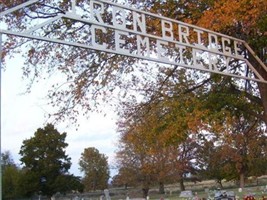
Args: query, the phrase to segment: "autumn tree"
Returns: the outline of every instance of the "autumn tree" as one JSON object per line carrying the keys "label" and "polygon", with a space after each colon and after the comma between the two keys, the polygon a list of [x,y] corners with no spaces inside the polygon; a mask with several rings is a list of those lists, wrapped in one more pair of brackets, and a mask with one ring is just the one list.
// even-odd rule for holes
{"label": "autumn tree", "polygon": [[[158,183],[160,187],[159,191],[164,193],[164,184],[176,181],[180,181],[182,190],[184,190],[183,180],[186,174],[195,172],[194,166],[192,162],[195,158],[197,148],[197,144],[194,140],[194,134],[200,124],[198,120],[200,114],[196,110],[198,102],[198,98],[196,98],[196,93],[189,93],[183,96],[180,92],[182,88],[186,88],[190,85],[184,84],[190,82],[190,78],[185,75],[182,69],[178,81],[174,75],[173,80],[177,80],[176,84],[168,80],[168,87],[162,87],[160,91],[154,95],[161,95],[160,102],[156,97],[154,102],[150,102],[150,104],[142,103],[130,103],[126,104],[121,116],[119,123],[119,129],[121,134],[119,144],[119,148],[117,154],[117,160],[119,164],[119,169],[124,169],[124,174],[127,168],[129,172],[136,171],[130,176],[123,176],[127,179],[142,183],[143,194],[145,197],[152,183]],[[160,77],[158,81],[164,81]],[[133,175],[135,179],[131,178]]]}
{"label": "autumn tree", "polygon": [[[118,167],[117,165],[118,171],[118,173],[112,177],[112,181],[111,182],[112,186],[119,187],[124,187],[126,189],[130,186],[136,186],[136,177],[133,175],[137,172],[136,171],[134,168],[126,167],[128,166],[122,167],[124,166]],[[118,163],[117,164],[118,166]]]}
{"label": "autumn tree", "polygon": [[143,137],[145,136],[141,131],[135,132],[137,131],[131,131],[131,133],[124,133],[120,140],[119,149],[116,154],[116,162],[118,165],[119,172],[118,176],[119,176],[124,185],[135,186],[141,184],[143,195],[143,197],[147,197],[152,182],[155,182],[155,178],[152,167],[154,166],[153,163],[149,149],[151,147],[147,145],[148,141]]}
{"label": "autumn tree", "polygon": [[[206,120],[209,121],[209,128],[205,130],[210,132],[209,136],[200,135],[201,140],[200,159],[198,160],[205,175],[210,178],[212,177],[217,179],[219,183],[223,179],[231,180],[235,179],[240,181],[240,187],[244,187],[246,177],[253,174],[258,175],[261,173],[265,173],[263,168],[261,167],[267,160],[263,158],[266,154],[266,145],[264,141],[266,135],[264,132],[264,122],[253,116],[248,110],[253,110],[254,113],[261,113],[261,108],[255,103],[248,101],[245,94],[240,94],[238,100],[236,100],[236,95],[228,92],[231,85],[224,84],[223,89],[216,83],[216,89],[212,89],[211,92],[206,94],[206,100],[202,102],[204,107],[208,107],[211,109],[206,111]],[[258,163],[259,167],[255,171],[255,164]],[[259,157],[262,162],[257,161]]]}
{"label": "autumn tree", "polygon": [[211,134],[200,134],[199,149],[198,148],[197,158],[198,158],[196,162],[198,167],[199,175],[201,178],[211,180],[209,179],[214,179],[219,184],[220,188],[223,188],[222,180],[226,178],[227,177],[226,173],[227,173],[224,168],[225,164],[227,161],[225,157],[224,158],[224,153],[221,149],[221,145],[219,145],[217,140],[216,138],[212,138]]}
{"label": "autumn tree", "polygon": [[81,155],[81,157],[79,161],[80,169],[84,174],[83,182],[86,191],[94,191],[98,189],[103,190],[107,188],[108,186],[108,182],[110,174],[108,163],[108,159],[105,155],[100,153],[96,148],[92,147],[87,147],[89,148],[84,149],[84,151]]}
{"label": "autumn tree", "polygon": [[139,143],[134,145],[132,141],[127,142],[127,144],[125,140],[124,142],[120,141],[120,150],[116,154],[116,161],[118,164],[119,173],[116,178],[120,178],[120,182],[128,186],[136,186],[140,184],[143,192],[143,197],[147,197],[151,184],[156,182],[153,169],[153,164],[152,157],[150,160],[150,154],[146,150],[150,147],[146,147],[142,139],[139,137]]}
{"label": "autumn tree", "polygon": [[262,166],[266,165],[267,161],[266,156],[266,145],[267,147],[266,139],[266,135],[262,133],[264,130],[259,129],[253,124],[244,124],[246,120],[239,119],[237,123],[233,128],[229,135],[223,137],[223,143],[221,147],[221,158],[227,161],[224,166],[225,171],[227,172],[225,178],[228,179],[238,179],[240,184],[239,187],[243,188],[245,185],[245,180],[249,175],[256,176],[265,174],[266,170]]}
{"label": "autumn tree", "polygon": [[[163,131],[158,130],[156,134],[148,125],[149,122],[146,121],[142,130],[140,126],[136,127],[132,127],[131,131],[122,133],[119,144],[119,149],[116,155],[116,160],[118,164],[119,172],[118,176],[116,178],[125,185],[134,186],[142,183],[143,196],[147,197],[150,187],[155,184],[159,184],[159,192],[164,194],[164,185],[168,183],[174,183],[179,181],[181,186],[181,190],[185,190],[185,187],[183,183],[184,177],[190,173],[195,175],[195,170],[193,162],[196,158],[197,143],[189,136],[185,139],[175,142],[169,143],[167,134]],[[146,126],[148,130],[144,131]]]}
{"label": "autumn tree", "polygon": [[[203,87],[203,94],[199,96],[202,100],[203,107],[199,110],[205,112],[205,117],[198,121],[206,128],[204,124],[206,123],[215,131],[220,132],[221,137],[226,137],[229,132],[222,128],[227,124],[240,130],[239,134],[243,134],[255,125],[259,131],[266,125],[266,85],[262,83],[255,83],[247,81],[242,81],[216,75],[212,75],[207,78],[203,77],[198,78],[199,82],[191,89]],[[266,2],[260,1],[234,1],[235,7],[232,1],[203,1],[196,3],[189,1],[187,5],[191,5],[194,8],[200,9],[184,21],[192,23],[242,39],[248,42],[253,48],[263,61],[266,61],[266,55],[264,55],[266,44],[266,20],[266,11],[265,13]],[[266,71],[255,61],[251,55],[246,55],[249,60],[263,77],[266,77]],[[174,3],[161,2],[161,6],[155,4],[155,9],[164,8],[164,5],[169,5],[168,8],[172,8],[170,4]],[[239,125],[235,124],[238,122],[230,121],[231,117],[238,119],[245,120],[246,123],[239,121]],[[238,62],[232,66],[238,70],[242,63]],[[247,168],[246,167],[236,163],[233,167],[239,166],[239,170]],[[264,132],[258,131],[258,137],[264,137]],[[166,9],[166,12],[170,11],[170,14],[174,12],[175,9]],[[225,152],[217,152],[223,155],[229,155]],[[265,155],[263,150],[260,157]],[[165,77],[171,77],[167,73]],[[237,170],[234,175],[238,175]],[[248,160],[242,163],[248,163]],[[248,52],[244,51],[244,55]],[[189,90],[181,90],[186,92]],[[184,13],[189,13],[188,10]],[[242,159],[238,156],[240,161]],[[229,143],[228,145],[234,145]]]}
{"label": "autumn tree", "polygon": [[[248,42],[248,43],[254,50],[261,60],[266,62],[266,53],[267,40],[266,29],[267,17],[266,10],[267,2],[262,0],[258,1],[254,0],[250,1],[240,0],[242,1],[234,1],[226,0],[228,1],[221,0],[223,1],[214,1],[210,9],[205,11],[197,22],[198,25],[217,31],[242,39]],[[246,88],[242,88],[238,87],[238,84],[234,84],[232,88],[232,93],[240,94],[240,92],[244,92],[249,101],[257,103],[259,107],[262,107],[263,112],[259,115],[255,113],[248,111],[249,112],[267,124],[267,104],[267,96],[267,84],[261,83],[253,84],[247,83]],[[260,73],[262,77],[267,77],[267,73],[255,60],[252,55],[248,55],[247,58],[252,63],[256,70]],[[252,90],[257,92],[251,93]]]}
{"label": "autumn tree", "polygon": [[[33,137],[29,139],[24,140],[20,150],[21,159],[20,159],[24,166],[26,173],[24,177],[24,184],[25,193],[29,196],[40,191],[41,191],[43,195],[51,196],[57,192],[65,192],[66,190],[79,189],[72,186],[70,189],[67,180],[73,179],[77,179],[68,173],[71,165],[71,158],[66,154],[65,150],[68,145],[65,141],[67,133],[62,133],[58,132],[52,124],[48,124],[43,128],[38,128]],[[64,184],[60,184],[64,178]]]}
{"label": "autumn tree", "polygon": [[[165,175],[156,177],[166,178],[164,171],[160,171],[159,166],[164,166],[165,169],[171,169],[162,164],[163,160],[153,165],[151,157],[156,156],[155,151],[160,155],[164,154],[167,159],[166,152],[157,151],[155,147],[163,146],[162,150],[175,144],[177,148],[193,133],[195,139],[201,132],[205,131],[218,134],[221,140],[215,140],[216,138],[212,141],[215,145],[220,143],[224,137],[231,133],[231,127],[237,127],[236,122],[232,119],[239,119],[246,120],[248,124],[243,123],[239,123],[240,132],[253,125],[259,130],[263,126],[263,122],[254,117],[249,111],[253,111],[256,115],[261,115],[262,109],[257,103],[249,101],[244,93],[239,94],[239,98],[237,99],[236,93],[230,93],[234,83],[230,78],[224,78],[219,76],[215,76],[203,82],[201,86],[195,83],[201,79],[205,79],[204,75],[200,73],[195,73],[195,76],[183,70],[171,71],[163,66],[161,68],[165,75],[158,75],[154,89],[150,99],[142,103],[128,102],[124,109],[124,115],[121,116],[120,128],[122,128],[121,143],[123,144],[118,156],[122,162],[122,166],[130,166],[139,172],[139,176],[150,177],[147,179],[144,178],[140,180],[147,180],[143,187],[149,189],[149,184],[155,181],[153,170],[161,173]],[[219,181],[227,177],[231,174],[232,178],[242,174],[235,170],[228,174],[224,173],[226,165],[225,160],[229,160],[227,156],[231,154],[219,145],[213,147],[215,151],[209,154],[202,148],[204,156],[193,150],[197,148],[198,142],[195,147],[188,151],[196,161],[202,156],[207,158],[203,163],[207,171],[212,170],[207,176],[215,178]],[[133,160],[137,160],[142,158],[142,162],[140,161],[133,164]],[[182,152],[181,151],[175,155],[177,159]],[[181,171],[189,168],[182,167],[180,162]],[[264,135],[262,132],[258,132],[260,137]],[[225,158],[224,160],[218,160],[218,157]],[[181,185],[181,189],[183,179],[180,177]],[[234,145],[229,142],[229,146]],[[191,147],[186,145],[183,147]]]}

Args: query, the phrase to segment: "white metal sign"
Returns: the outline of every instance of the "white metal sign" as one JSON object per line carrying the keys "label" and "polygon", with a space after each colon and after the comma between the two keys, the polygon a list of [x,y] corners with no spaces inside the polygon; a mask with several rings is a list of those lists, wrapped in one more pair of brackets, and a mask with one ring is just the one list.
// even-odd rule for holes
{"label": "white metal sign", "polygon": [[[13,35],[40,40],[74,46],[96,50],[142,59],[173,65],[178,65],[184,67],[246,79],[267,83],[267,82],[252,65],[244,55],[244,50],[249,52],[254,56],[261,68],[267,72],[267,68],[264,64],[255,54],[245,41],[175,20],[122,5],[109,2],[105,0],[90,0],[87,7],[89,15],[85,16],[81,14],[75,0],[72,0],[72,10],[64,14],[60,14],[55,17],[35,26],[24,32],[17,32],[10,30],[0,30],[0,33]],[[84,43],[45,37],[39,34],[39,30],[56,21],[63,19],[67,19],[76,22],[82,23],[88,26],[89,41]],[[13,8],[0,13],[0,18],[12,12],[38,2],[38,0],[32,0]],[[234,68],[230,63],[239,63],[239,69]],[[248,67],[250,73],[245,73]]]}

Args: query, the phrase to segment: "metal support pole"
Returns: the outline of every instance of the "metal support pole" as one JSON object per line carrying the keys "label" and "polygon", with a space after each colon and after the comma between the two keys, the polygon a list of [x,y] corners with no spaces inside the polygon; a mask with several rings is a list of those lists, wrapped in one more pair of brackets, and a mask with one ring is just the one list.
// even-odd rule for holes
{"label": "metal support pole", "polygon": [[0,200],[2,200],[2,184],[3,186],[2,181],[2,154],[1,147],[2,149],[1,142],[2,144],[1,132],[2,128],[1,124],[2,126],[2,120],[1,122],[2,118],[1,119],[2,112],[2,108],[1,110],[2,106],[1,102],[2,92],[2,34],[0,31]]}

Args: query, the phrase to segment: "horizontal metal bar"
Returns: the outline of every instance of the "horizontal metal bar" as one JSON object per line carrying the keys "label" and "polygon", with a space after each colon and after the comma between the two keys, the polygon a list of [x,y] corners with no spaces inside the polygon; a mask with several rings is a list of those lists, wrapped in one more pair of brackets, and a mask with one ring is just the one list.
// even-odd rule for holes
{"label": "horizontal metal bar", "polygon": [[62,14],[59,14],[59,15],[52,18],[38,25],[37,25],[30,29],[26,31],[23,32],[26,34],[30,33],[40,28],[44,27],[44,26],[49,24],[57,20],[58,18],[59,20],[62,16]]}
{"label": "horizontal metal bar", "polygon": [[10,13],[18,10],[24,7],[26,7],[30,5],[39,1],[40,0],[30,0],[26,2],[12,8],[8,9],[7,10],[0,13],[0,17],[1,17]]}

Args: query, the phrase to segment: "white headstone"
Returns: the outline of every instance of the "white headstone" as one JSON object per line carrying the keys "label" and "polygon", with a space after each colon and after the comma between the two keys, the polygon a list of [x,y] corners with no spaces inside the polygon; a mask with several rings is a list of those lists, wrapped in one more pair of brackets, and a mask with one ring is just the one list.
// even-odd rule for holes
{"label": "white headstone", "polygon": [[105,188],[104,193],[106,200],[111,200],[109,193],[109,191],[110,190],[106,189]]}

